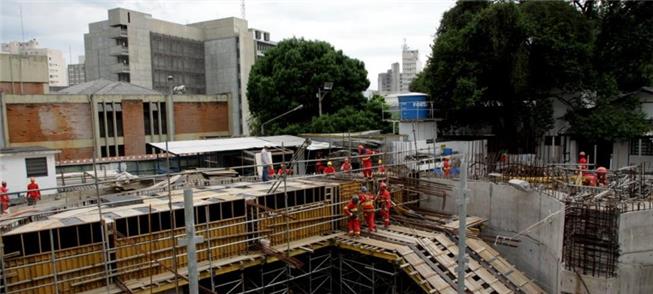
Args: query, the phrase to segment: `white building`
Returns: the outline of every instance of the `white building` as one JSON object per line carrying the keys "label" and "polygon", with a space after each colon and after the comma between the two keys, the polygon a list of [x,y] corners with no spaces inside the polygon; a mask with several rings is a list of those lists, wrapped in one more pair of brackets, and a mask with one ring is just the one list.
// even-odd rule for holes
{"label": "white building", "polygon": [[2,52],[14,54],[37,55],[48,56],[49,86],[56,87],[64,87],[68,86],[67,69],[63,53],[59,50],[46,48],[40,48],[38,41],[35,39],[25,42],[20,42],[14,41],[7,43],[2,43],[1,48]]}
{"label": "white building", "polygon": [[410,91],[409,87],[412,82],[415,78],[420,69],[419,56],[418,50],[411,50],[405,43],[402,52],[402,68],[401,77],[400,92],[405,93]]}
{"label": "white building", "polygon": [[[59,151],[41,147],[12,147],[0,149],[0,181],[6,181],[10,193],[25,191],[31,177],[35,178],[41,189],[57,188],[55,165],[55,156]],[[40,191],[42,195],[57,193],[56,189]],[[11,198],[17,197],[17,195],[11,194]]]}

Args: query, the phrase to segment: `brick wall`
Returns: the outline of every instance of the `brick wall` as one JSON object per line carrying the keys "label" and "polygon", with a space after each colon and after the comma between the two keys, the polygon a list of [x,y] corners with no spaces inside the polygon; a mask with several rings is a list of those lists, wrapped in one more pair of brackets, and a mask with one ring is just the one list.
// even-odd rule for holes
{"label": "brick wall", "polygon": [[49,86],[43,83],[25,82],[22,83],[22,93],[21,92],[21,82],[14,82],[12,87],[12,82],[0,82],[0,91],[6,94],[23,94],[27,95],[40,94],[45,94],[45,89]]}
{"label": "brick wall", "polygon": [[84,147],[80,148],[71,148],[61,149],[61,153],[58,154],[56,158],[57,161],[65,160],[82,159],[88,159],[93,157],[93,147]]}
{"label": "brick wall", "polygon": [[136,155],[140,155],[145,154],[145,136],[143,110],[143,104],[142,100],[122,100],[123,131],[125,151],[125,156]]}
{"label": "brick wall", "polygon": [[9,135],[9,141],[12,143],[19,143],[41,141],[50,141],[92,139],[92,122],[90,104],[72,103],[64,103],[42,104],[6,104]]}
{"label": "brick wall", "polygon": [[226,102],[176,102],[174,106],[175,126],[175,134],[211,132],[222,132],[229,131],[228,110]]}

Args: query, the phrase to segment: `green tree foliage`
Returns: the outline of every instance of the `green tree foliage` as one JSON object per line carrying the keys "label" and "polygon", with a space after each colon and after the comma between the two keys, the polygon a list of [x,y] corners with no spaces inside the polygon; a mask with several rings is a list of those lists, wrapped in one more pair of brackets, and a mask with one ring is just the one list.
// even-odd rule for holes
{"label": "green tree foliage", "polygon": [[[511,151],[522,151],[519,147],[528,147],[552,127],[552,98],[560,98],[570,105],[573,116],[568,116],[573,131],[583,136],[599,138],[600,133],[590,134],[587,127],[578,128],[577,124],[597,119],[602,122],[620,115],[628,117],[617,120],[635,126],[645,125],[636,104],[626,103],[619,107],[611,99],[616,93],[650,84],[651,51],[634,53],[631,57],[623,55],[635,49],[631,45],[617,44],[612,38],[638,39],[642,48],[649,48],[653,26],[650,19],[644,20],[642,15],[653,15],[650,11],[635,13],[633,6],[653,6],[639,2],[635,4],[606,2],[600,6],[588,5],[588,11],[579,11],[571,3],[561,1],[483,2],[459,1],[456,6],[444,14],[425,70],[412,85],[414,89],[427,90],[447,121],[442,126],[490,126]],[[634,133],[616,125],[609,124],[604,126],[613,138],[630,136]],[[624,29],[617,28],[617,32],[603,32],[619,21],[626,21]],[[593,106],[589,110],[586,103],[589,96]],[[608,48],[620,47],[618,55]],[[624,70],[619,64],[629,64],[629,69]],[[627,30],[628,26],[636,26],[632,33]],[[625,71],[632,73],[635,77],[630,77]],[[607,15],[618,20],[608,20]],[[641,27],[638,21],[645,23]]]}
{"label": "green tree foliage", "polygon": [[251,70],[247,89],[250,109],[256,121],[252,125],[257,125],[301,104],[304,108],[266,126],[266,133],[280,132],[284,130],[292,132],[311,131],[306,128],[318,114],[318,101],[316,94],[325,82],[333,82],[333,88],[324,99],[322,105],[324,114],[335,114],[348,108],[357,111],[365,107],[367,102],[362,93],[369,87],[366,70],[362,61],[350,58],[326,42],[293,38],[280,41],[276,47],[267,51],[265,56],[258,60]]}

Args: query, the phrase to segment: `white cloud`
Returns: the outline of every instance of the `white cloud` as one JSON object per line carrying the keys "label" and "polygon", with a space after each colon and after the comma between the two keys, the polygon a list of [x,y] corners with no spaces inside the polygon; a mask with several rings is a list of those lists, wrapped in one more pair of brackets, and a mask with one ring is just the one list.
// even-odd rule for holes
{"label": "white cloud", "polygon": [[[420,50],[420,59],[424,62],[429,54],[433,36],[443,13],[455,4],[454,0],[431,1],[409,0],[336,0],[322,1],[300,0],[248,0],[246,4],[246,13],[250,26],[271,32],[274,41],[294,36],[327,41],[350,56],[365,62],[372,89],[376,89],[376,79],[379,72],[385,72],[393,62],[401,62],[401,45],[405,37],[409,46]],[[122,0],[116,1],[94,0],[1,0],[0,5],[0,41],[21,40],[20,9],[22,5],[25,39],[37,38],[42,46],[62,50],[68,59],[69,47],[75,63],[78,55],[84,55],[83,34],[87,32],[89,23],[107,19],[107,9],[122,7],[149,13],[155,18],[184,24],[231,16],[240,16],[240,0]]]}

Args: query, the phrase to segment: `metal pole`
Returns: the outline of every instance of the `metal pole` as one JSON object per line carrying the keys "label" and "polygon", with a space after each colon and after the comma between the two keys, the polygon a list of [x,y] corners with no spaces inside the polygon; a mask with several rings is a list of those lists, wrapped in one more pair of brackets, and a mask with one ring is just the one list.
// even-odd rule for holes
{"label": "metal pole", "polygon": [[197,260],[195,242],[194,212],[193,199],[193,192],[191,188],[186,188],[184,191],[184,210],[185,218],[186,238],[186,242],[188,262],[189,293],[196,294],[199,292],[198,285],[198,277]]}
{"label": "metal pole", "polygon": [[[101,198],[99,188],[96,159],[97,157],[97,144],[94,144],[94,147],[92,161],[94,176],[94,182],[96,193],[96,198],[99,218],[101,231],[101,238],[103,253],[103,261],[105,274],[106,292],[110,293],[109,263],[110,261],[108,252],[108,240],[106,224],[103,219],[101,203]],[[95,125],[92,128],[93,141],[97,143],[97,135]],[[90,103],[93,104],[95,103],[92,94],[90,98]]]}
{"label": "metal pole", "polygon": [[322,114],[322,98],[321,89],[318,89],[318,93],[319,109],[319,116],[323,115]]}
{"label": "metal pole", "polygon": [[467,164],[466,155],[461,156],[461,173],[458,192],[459,219],[458,238],[459,236],[458,245],[458,266],[457,271],[458,275],[457,280],[459,294],[465,294],[465,284],[464,280],[465,276],[466,264],[465,252],[466,250],[466,199],[467,177]]}
{"label": "metal pole", "polygon": [[53,276],[53,280],[55,291],[56,294],[60,293],[59,292],[58,285],[57,272],[56,261],[56,257],[54,243],[52,229],[49,230],[51,253],[52,270]]}

